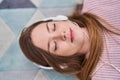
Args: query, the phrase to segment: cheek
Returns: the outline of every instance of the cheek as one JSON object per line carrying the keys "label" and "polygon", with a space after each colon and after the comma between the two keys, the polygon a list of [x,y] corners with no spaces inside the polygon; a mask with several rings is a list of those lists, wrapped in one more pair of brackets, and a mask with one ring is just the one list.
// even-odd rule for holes
{"label": "cheek", "polygon": [[59,48],[58,54],[64,56],[66,56],[72,54],[71,51],[73,48],[69,43],[62,42],[64,43],[60,43]]}

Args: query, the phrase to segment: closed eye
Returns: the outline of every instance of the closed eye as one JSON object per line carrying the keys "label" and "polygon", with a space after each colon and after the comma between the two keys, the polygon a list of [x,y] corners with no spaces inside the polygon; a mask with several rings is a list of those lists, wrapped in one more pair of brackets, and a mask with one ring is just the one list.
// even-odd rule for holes
{"label": "closed eye", "polygon": [[54,27],[53,30],[54,32],[56,29],[56,24],[54,22],[53,27]]}
{"label": "closed eye", "polygon": [[57,44],[55,40],[54,42],[55,46],[54,47],[54,51],[58,50],[57,49]]}

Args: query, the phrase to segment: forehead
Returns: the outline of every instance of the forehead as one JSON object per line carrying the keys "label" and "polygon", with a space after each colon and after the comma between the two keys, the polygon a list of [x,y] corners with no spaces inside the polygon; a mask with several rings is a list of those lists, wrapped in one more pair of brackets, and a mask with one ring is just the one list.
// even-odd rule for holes
{"label": "forehead", "polygon": [[47,49],[48,35],[48,33],[46,27],[46,23],[42,23],[38,25],[32,30],[31,35],[32,41],[34,45],[44,50],[48,50]]}

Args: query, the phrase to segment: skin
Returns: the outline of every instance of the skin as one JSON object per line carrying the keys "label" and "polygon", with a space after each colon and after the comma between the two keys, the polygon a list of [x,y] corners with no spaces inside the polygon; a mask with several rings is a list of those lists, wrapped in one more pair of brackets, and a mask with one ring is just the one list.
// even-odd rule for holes
{"label": "skin", "polygon": [[[67,20],[65,21],[53,21],[45,23],[40,24],[34,28],[31,34],[32,41],[34,45],[53,54],[59,55],[62,56],[68,56],[72,55],[76,53],[82,54],[86,54],[89,53],[89,40],[88,33],[86,28],[82,28],[80,27],[75,23],[71,21]],[[70,31],[71,28],[73,30],[73,34],[74,38],[73,42],[71,42]],[[49,44],[49,50],[48,47],[48,42]]]}

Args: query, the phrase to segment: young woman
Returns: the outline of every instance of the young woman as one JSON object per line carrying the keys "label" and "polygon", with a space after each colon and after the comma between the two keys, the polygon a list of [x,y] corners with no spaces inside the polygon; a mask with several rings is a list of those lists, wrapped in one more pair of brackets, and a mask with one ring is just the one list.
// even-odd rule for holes
{"label": "young woman", "polygon": [[[79,6],[76,7],[75,11],[72,15],[67,17],[63,16],[59,16],[51,18],[41,21],[35,23],[22,31],[19,42],[22,50],[26,57],[36,64],[41,65],[47,67],[51,67],[57,71],[61,73],[71,74],[75,74],[80,80],[100,80],[104,79],[111,80],[109,79],[116,80],[120,79],[120,59],[117,57],[120,57],[120,27],[120,10],[119,12],[120,1],[118,0],[110,0],[112,1],[107,0],[103,0],[99,1],[95,0],[84,0],[83,7],[82,11],[79,10]],[[107,71],[108,70],[115,74],[110,76]]]}

